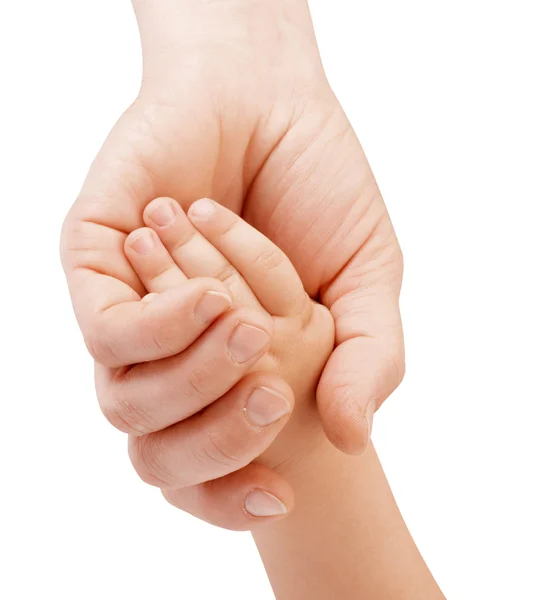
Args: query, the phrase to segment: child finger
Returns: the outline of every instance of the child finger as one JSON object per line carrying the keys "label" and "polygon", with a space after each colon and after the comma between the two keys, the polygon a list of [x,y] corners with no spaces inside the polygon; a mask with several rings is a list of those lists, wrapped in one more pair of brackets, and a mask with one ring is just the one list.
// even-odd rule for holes
{"label": "child finger", "polygon": [[202,199],[193,204],[189,210],[189,219],[208,241],[216,247],[241,274],[265,309],[271,314],[277,316],[293,316],[301,313],[309,300],[302,283],[294,267],[286,255],[266,237],[230,210],[209,199]]}
{"label": "child finger", "polygon": [[161,240],[176,263],[187,277],[192,278],[199,276],[217,278],[225,284],[230,291],[236,306],[249,306],[257,309],[260,304],[241,275],[231,262],[203,237],[191,223],[183,210],[177,202],[169,198],[157,198],[146,207],[144,214],[145,223],[156,231]]}
{"label": "child finger", "polygon": [[126,238],[124,248],[126,256],[148,293],[161,293],[178,286],[187,281],[187,277],[177,265],[155,232],[148,228],[142,228],[134,231]]}

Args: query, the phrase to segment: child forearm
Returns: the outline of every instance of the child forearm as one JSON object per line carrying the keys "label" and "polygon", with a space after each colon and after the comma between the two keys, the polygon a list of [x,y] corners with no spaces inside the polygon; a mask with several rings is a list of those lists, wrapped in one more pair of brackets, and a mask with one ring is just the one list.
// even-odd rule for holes
{"label": "child forearm", "polygon": [[442,600],[443,596],[419,553],[399,512],[374,448],[371,444],[365,454],[359,457],[351,457],[341,454],[325,441],[320,451],[308,459],[309,465],[301,465],[291,481],[295,489],[297,503],[293,514],[284,520],[257,530],[254,537],[278,600],[419,600]]}

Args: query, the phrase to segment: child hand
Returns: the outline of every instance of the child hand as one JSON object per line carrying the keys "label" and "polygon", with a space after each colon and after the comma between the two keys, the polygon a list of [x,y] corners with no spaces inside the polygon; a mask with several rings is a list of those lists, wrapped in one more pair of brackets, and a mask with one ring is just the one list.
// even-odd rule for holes
{"label": "child hand", "polygon": [[[334,339],[334,326],[330,311],[310,299],[290,261],[273,243],[231,211],[210,200],[200,200],[191,206],[188,218],[178,203],[168,198],[160,198],[149,204],[144,213],[144,222],[150,227],[133,231],[126,240],[125,251],[132,266],[149,294],[146,298],[155,302],[153,294],[166,294],[179,287],[188,279],[207,277],[220,279],[232,295],[234,309],[246,307],[259,311],[273,320],[269,351],[254,365],[254,372],[278,374],[291,386],[296,400],[295,410],[290,422],[260,459],[262,463],[279,469],[285,475],[289,475],[293,464],[324,438],[315,400],[317,385],[322,371],[333,349]],[[247,419],[254,427],[263,428],[287,414],[286,401],[277,394],[268,396],[268,390],[259,385],[244,405]],[[172,450],[178,431],[188,426],[186,421],[164,431],[151,434],[150,447],[158,449],[159,456],[150,458],[162,470],[173,474],[177,468]],[[148,466],[142,462],[147,438],[137,437],[131,441],[131,454],[134,465],[143,474]],[[206,352],[204,370],[221,360],[218,348]],[[165,493],[170,501],[178,504],[184,490],[168,488]],[[229,401],[223,398],[205,410],[220,413]],[[263,406],[270,403],[271,413],[267,416],[253,408]],[[197,380],[212,388],[219,384],[202,376]],[[207,389],[201,389],[200,395],[212,401],[214,395]],[[214,443],[219,448],[229,442],[226,435]],[[157,362],[148,366],[157,378]],[[232,451],[226,448],[222,453],[231,455]],[[189,415],[181,413],[181,419]]]}

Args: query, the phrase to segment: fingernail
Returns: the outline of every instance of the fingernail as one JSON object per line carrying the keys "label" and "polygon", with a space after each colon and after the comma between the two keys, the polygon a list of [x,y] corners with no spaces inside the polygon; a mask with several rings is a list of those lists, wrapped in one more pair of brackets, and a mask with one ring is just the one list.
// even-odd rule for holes
{"label": "fingernail", "polygon": [[207,199],[202,199],[197,201],[190,207],[189,212],[189,216],[197,220],[208,220],[216,211],[216,206],[211,200]]}
{"label": "fingernail", "polygon": [[263,428],[278,421],[289,413],[291,408],[287,399],[277,392],[265,387],[256,387],[253,391],[248,400],[244,410],[247,417],[255,426]]}
{"label": "fingernail", "polygon": [[248,494],[245,500],[245,509],[252,517],[268,517],[281,516],[288,513],[286,506],[277,498],[271,494],[262,490],[254,490]]}
{"label": "fingernail", "polygon": [[149,293],[142,298],[142,302],[146,304],[147,304],[153,301],[158,295],[157,293]]}
{"label": "fingernail", "polygon": [[235,329],[228,343],[228,349],[230,354],[234,361],[241,364],[249,361],[255,357],[269,345],[269,335],[263,330],[253,326],[241,323]]}
{"label": "fingernail", "polygon": [[150,253],[154,247],[154,241],[152,235],[150,231],[144,231],[129,244],[132,249],[136,252],[141,255],[145,255]]}
{"label": "fingernail", "polygon": [[201,323],[206,324],[210,323],[219,316],[228,310],[232,303],[231,297],[227,294],[221,292],[211,291],[206,291],[197,304],[194,311],[195,316]]}
{"label": "fingernail", "polygon": [[372,431],[373,426],[373,422],[375,411],[375,402],[372,400],[368,405],[365,412],[366,421],[367,421],[368,438],[370,439]]}
{"label": "fingernail", "polygon": [[154,209],[148,214],[148,218],[159,227],[166,227],[170,225],[175,221],[176,215],[171,204],[167,202],[161,204]]}

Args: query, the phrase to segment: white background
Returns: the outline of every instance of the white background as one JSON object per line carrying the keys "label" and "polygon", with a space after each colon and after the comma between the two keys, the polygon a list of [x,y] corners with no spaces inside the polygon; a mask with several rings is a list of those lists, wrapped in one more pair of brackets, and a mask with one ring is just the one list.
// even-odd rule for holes
{"label": "white background", "polygon": [[[449,600],[533,600],[532,549],[533,395],[532,391],[533,127],[533,42],[529,1],[312,0],[312,8],[324,60],[331,81],[363,142],[389,207],[405,252],[406,270],[403,304],[408,354],[408,377],[376,419],[375,440],[405,519]],[[128,0],[23,0],[0,4],[1,108],[0,112],[1,272],[0,597],[9,600],[47,598],[62,600],[145,598],[264,600],[273,598],[249,535],[216,530],[168,507],[156,491],[139,482],[128,463],[124,439],[101,418],[92,387],[92,367],[75,324],[58,258],[58,239],[62,219],[78,191],[88,167],[111,125],[137,93],[141,64],[136,27]]]}

